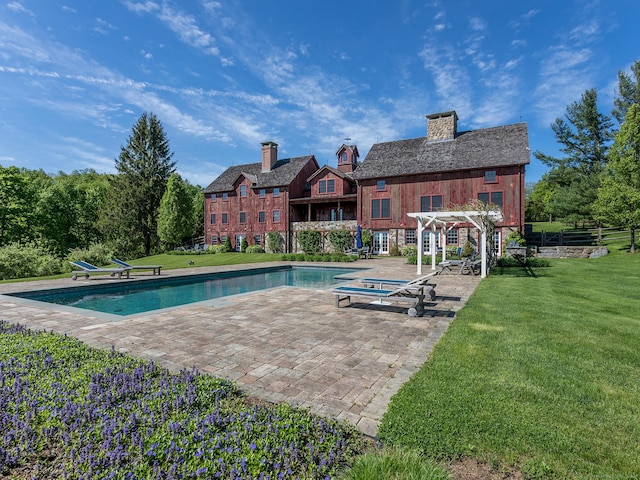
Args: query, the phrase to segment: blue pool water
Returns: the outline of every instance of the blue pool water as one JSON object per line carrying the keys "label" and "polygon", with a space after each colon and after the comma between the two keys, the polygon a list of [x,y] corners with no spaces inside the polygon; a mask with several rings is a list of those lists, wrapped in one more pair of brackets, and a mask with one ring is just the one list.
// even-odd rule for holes
{"label": "blue pool water", "polygon": [[124,281],[109,285],[75,287],[63,289],[15,293],[11,295],[33,300],[69,306],[123,316],[140,313],[238,294],[282,286],[292,286],[312,288],[323,288],[349,279],[349,274],[359,270],[352,268],[320,267],[299,267],[283,266],[219,273],[194,275],[154,280]]}

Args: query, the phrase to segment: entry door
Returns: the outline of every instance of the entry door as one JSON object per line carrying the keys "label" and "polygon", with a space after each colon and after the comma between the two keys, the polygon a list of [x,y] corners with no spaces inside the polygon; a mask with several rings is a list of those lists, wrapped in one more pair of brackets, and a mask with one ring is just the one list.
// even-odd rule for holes
{"label": "entry door", "polygon": [[246,235],[236,234],[235,237],[235,250],[236,252],[240,252],[241,250],[242,241],[245,239]]}
{"label": "entry door", "polygon": [[373,251],[379,254],[388,254],[389,252],[388,232],[373,232]]}

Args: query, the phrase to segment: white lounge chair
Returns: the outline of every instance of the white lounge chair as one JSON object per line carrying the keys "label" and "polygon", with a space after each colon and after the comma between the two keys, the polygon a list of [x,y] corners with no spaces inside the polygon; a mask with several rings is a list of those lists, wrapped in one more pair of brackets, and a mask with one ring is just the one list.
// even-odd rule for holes
{"label": "white lounge chair", "polygon": [[72,271],[72,280],[77,280],[77,275],[84,275],[85,279],[88,279],[90,274],[99,273],[108,273],[112,276],[118,275],[118,278],[121,278],[124,273],[128,279],[129,277],[130,268],[105,268],[97,267],[84,261],[76,261],[69,263],[82,270],[76,271]]}
{"label": "white lounge chair", "polygon": [[407,313],[411,316],[417,316],[418,312],[424,310],[424,302],[426,285],[417,285],[405,286],[407,285],[394,289],[382,289],[366,287],[348,286],[339,286],[334,288],[332,292],[335,296],[335,304],[336,308],[340,308],[340,301],[345,300],[350,301],[351,296],[359,296],[363,297],[376,298],[371,304],[387,305],[393,302],[400,302],[409,303],[410,305]]}
{"label": "white lounge chair", "polygon": [[162,266],[160,265],[132,265],[116,258],[112,258],[111,262],[122,268],[126,268],[134,270],[136,269],[153,270],[153,275],[160,275]]}

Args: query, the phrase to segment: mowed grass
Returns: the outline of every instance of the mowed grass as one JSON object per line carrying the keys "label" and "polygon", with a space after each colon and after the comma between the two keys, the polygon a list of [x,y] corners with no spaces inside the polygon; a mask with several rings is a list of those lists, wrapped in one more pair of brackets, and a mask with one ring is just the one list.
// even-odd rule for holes
{"label": "mowed grass", "polygon": [[554,260],[549,268],[494,270],[480,285],[435,348],[428,362],[394,397],[380,427],[379,435],[385,444],[421,451],[436,461],[446,461],[466,456],[483,460],[498,468],[516,467],[528,478],[636,478],[640,476],[640,271],[640,256],[615,252],[605,258]]}

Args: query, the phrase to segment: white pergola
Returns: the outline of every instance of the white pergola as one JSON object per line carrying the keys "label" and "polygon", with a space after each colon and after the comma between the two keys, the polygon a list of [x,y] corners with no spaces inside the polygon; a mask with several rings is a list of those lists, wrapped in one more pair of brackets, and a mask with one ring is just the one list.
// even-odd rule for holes
{"label": "white pergola", "polygon": [[480,220],[485,217],[496,223],[502,221],[502,213],[499,211],[449,211],[423,212],[407,213],[408,216],[416,219],[418,223],[417,239],[418,241],[417,274],[422,276],[423,238],[423,232],[430,227],[429,243],[432,260],[432,270],[436,270],[436,232],[439,225],[440,229],[442,250],[442,261],[446,261],[446,231],[461,223],[470,223],[476,227],[480,232],[481,272],[481,278],[485,278],[487,274],[487,232],[486,225]]}

